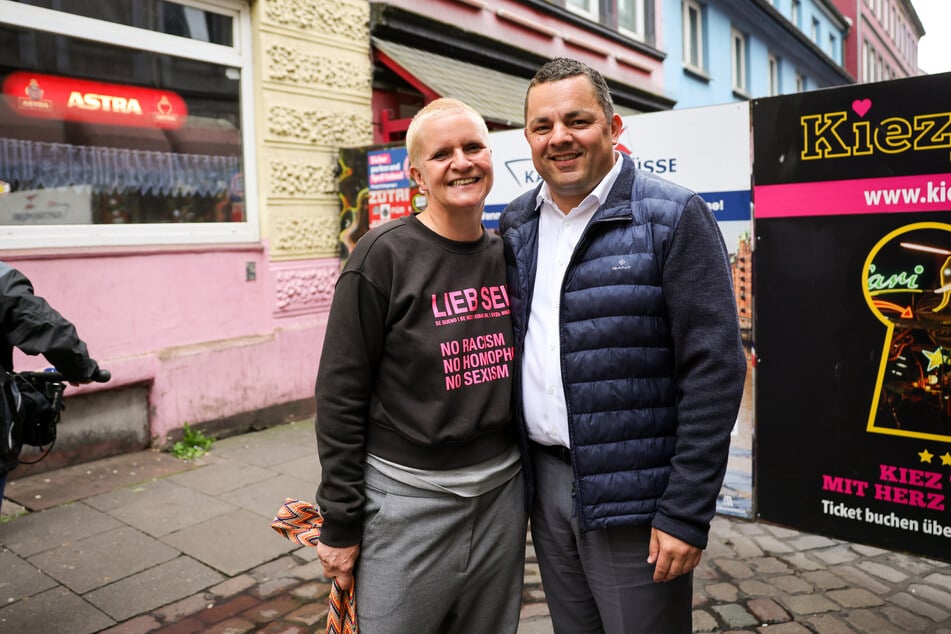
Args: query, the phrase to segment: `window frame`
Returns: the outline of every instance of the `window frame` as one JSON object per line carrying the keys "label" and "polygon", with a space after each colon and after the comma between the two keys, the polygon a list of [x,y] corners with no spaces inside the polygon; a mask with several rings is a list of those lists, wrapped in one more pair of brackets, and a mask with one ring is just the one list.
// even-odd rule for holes
{"label": "window frame", "polygon": [[767,56],[767,96],[776,96],[781,94],[781,77],[780,58],[770,51]]}
{"label": "window frame", "polygon": [[0,225],[0,240],[6,249],[164,245],[170,246],[209,243],[243,243],[260,241],[260,234],[255,151],[253,69],[250,7],[241,0],[198,1],[194,0],[173,0],[180,4],[227,15],[234,20],[233,46],[220,45],[5,0],[0,0],[0,22],[16,27],[128,48],[237,68],[240,72],[239,105],[241,116],[242,171],[245,220],[241,222],[201,223],[164,223],[61,225]]}
{"label": "window frame", "polygon": [[590,8],[586,9],[579,8],[572,5],[569,0],[565,0],[564,6],[568,11],[597,23],[600,23],[600,0],[585,0]]}
{"label": "window frame", "polygon": [[[705,23],[702,5],[695,0],[684,0],[682,18],[683,54],[683,65],[686,69],[705,74],[705,67],[706,61],[704,52],[705,40],[704,28]],[[697,16],[697,28],[695,35],[691,30],[690,16],[692,10]],[[693,63],[692,58],[695,49],[697,64]]]}
{"label": "window frame", "polygon": [[731,39],[730,43],[731,61],[731,82],[733,92],[745,97],[749,94],[748,39],[747,35],[735,27],[731,27]]}
{"label": "window frame", "polygon": [[640,30],[631,30],[621,25],[620,20],[620,9],[618,5],[624,0],[617,0],[615,7],[618,32],[639,41],[646,41],[647,37],[647,22],[646,18],[647,8],[647,0],[626,0],[633,3],[635,8],[637,27]]}

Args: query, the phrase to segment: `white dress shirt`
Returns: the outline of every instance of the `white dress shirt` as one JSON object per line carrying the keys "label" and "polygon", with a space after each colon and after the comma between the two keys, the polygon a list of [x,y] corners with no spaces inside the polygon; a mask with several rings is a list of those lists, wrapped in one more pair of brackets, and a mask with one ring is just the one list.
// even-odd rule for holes
{"label": "white dress shirt", "polygon": [[619,175],[622,163],[616,151],[614,166],[593,191],[577,206],[566,213],[559,209],[552,199],[547,184],[542,185],[537,198],[540,204],[537,270],[522,362],[523,381],[522,386],[523,409],[529,438],[540,444],[570,447],[566,404],[561,371],[560,328],[560,302],[562,285],[569,261],[589,221],[606,198]]}

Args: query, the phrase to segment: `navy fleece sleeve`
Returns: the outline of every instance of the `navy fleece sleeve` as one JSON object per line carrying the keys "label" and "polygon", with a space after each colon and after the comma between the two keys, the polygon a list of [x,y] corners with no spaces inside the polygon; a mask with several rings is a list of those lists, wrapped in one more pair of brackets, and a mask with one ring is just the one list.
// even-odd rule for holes
{"label": "navy fleece sleeve", "polygon": [[714,216],[699,196],[694,196],[688,202],[673,235],[663,269],[663,288],[673,339],[678,406],[677,442],[669,483],[652,526],[700,548],[706,547],[710,521],[715,513],[716,501],[725,473],[731,433],[742,398],[746,369],[746,360],[741,342],[728,254]]}

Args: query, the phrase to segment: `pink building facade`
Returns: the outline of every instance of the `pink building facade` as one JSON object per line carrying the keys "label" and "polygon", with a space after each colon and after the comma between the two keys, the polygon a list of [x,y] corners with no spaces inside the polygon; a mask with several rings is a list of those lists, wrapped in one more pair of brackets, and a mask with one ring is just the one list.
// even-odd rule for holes
{"label": "pink building facade", "polygon": [[867,83],[920,75],[917,58],[918,42],[924,34],[924,29],[910,0],[832,0],[832,4],[852,22],[852,28],[845,42],[845,69],[856,78],[858,83]]}

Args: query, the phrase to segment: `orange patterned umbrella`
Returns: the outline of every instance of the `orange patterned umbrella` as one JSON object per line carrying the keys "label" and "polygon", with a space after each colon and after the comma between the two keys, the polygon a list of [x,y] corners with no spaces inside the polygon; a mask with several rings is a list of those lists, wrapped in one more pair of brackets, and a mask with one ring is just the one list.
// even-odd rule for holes
{"label": "orange patterned umbrella", "polygon": [[[288,497],[271,523],[272,528],[291,541],[302,546],[316,547],[319,539],[323,519],[318,511],[312,504]],[[359,634],[356,615],[355,581],[348,591],[343,591],[333,578],[330,596],[327,627],[326,634]]]}

